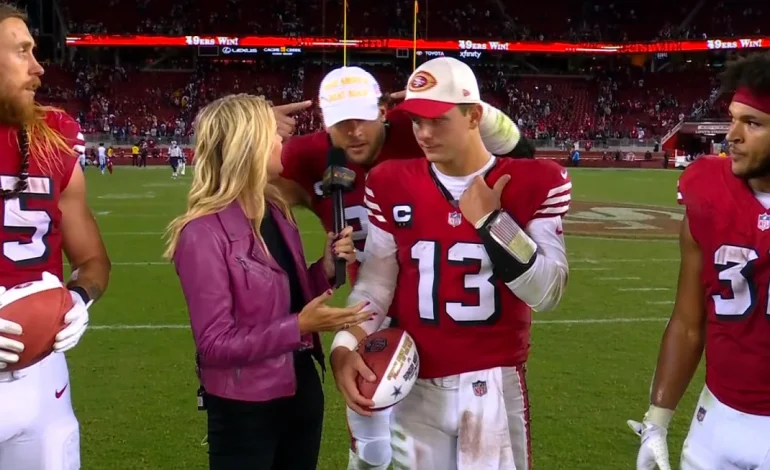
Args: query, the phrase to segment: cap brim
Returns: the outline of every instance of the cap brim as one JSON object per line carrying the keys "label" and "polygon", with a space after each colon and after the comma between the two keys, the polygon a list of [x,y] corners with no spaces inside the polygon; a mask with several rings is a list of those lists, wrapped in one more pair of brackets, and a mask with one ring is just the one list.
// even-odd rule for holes
{"label": "cap brim", "polygon": [[403,101],[396,109],[407,113],[413,115],[424,118],[431,119],[437,118],[449,112],[457,104],[427,99],[415,98]]}

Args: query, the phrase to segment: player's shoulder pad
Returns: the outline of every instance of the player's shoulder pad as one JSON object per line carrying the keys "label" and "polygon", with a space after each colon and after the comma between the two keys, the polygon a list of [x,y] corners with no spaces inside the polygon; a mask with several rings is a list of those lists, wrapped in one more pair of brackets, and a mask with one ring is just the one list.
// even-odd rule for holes
{"label": "player's shoulder pad", "polygon": [[731,160],[728,158],[711,155],[700,157],[688,165],[679,177],[677,190],[678,190],[677,198],[680,203],[687,204],[687,200],[694,200],[700,192],[700,188],[705,188],[709,192],[709,188],[713,187],[712,183],[716,178],[721,176],[726,166],[731,164]]}
{"label": "player's shoulder pad", "polygon": [[571,189],[571,181],[568,170],[555,161],[550,159],[523,159],[499,158],[497,163],[500,167],[500,174],[508,174],[520,184],[526,184],[531,187],[552,188],[569,184]]}
{"label": "player's shoulder pad", "polygon": [[302,158],[306,164],[309,159],[318,159],[324,161],[327,157],[327,152],[329,148],[328,134],[322,131],[298,136],[293,136],[284,142],[282,152],[282,157],[284,161],[288,158]]}
{"label": "player's shoulder pad", "polygon": [[402,160],[398,159],[384,160],[378,163],[367,173],[367,185],[370,180],[377,184],[383,184],[380,182],[384,181],[391,186],[414,172],[418,165],[427,165],[426,161],[423,157],[419,159],[406,159]]}
{"label": "player's shoulder pad", "polygon": [[49,127],[57,132],[68,141],[75,145],[79,144],[84,146],[85,142],[84,134],[83,136],[80,126],[77,121],[64,111],[56,108],[48,108],[45,113],[45,120]]}

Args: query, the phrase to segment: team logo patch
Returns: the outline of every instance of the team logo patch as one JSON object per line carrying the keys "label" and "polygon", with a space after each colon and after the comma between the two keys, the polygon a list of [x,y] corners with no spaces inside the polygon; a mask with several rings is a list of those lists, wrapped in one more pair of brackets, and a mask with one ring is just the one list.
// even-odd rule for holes
{"label": "team logo patch", "polygon": [[487,390],[487,385],[486,381],[477,381],[473,383],[472,382],[473,391],[475,396],[481,397],[487,394],[488,388]]}
{"label": "team logo patch", "polygon": [[408,90],[412,92],[423,92],[428,90],[432,88],[437,85],[437,81],[433,75],[425,71],[420,71],[413,76],[408,86]]}
{"label": "team logo patch", "polygon": [[455,227],[459,226],[462,222],[462,215],[458,212],[451,212],[448,216],[448,222],[450,226]]}
{"label": "team logo patch", "polygon": [[764,231],[770,229],[770,214],[764,213],[766,214],[759,214],[758,219],[757,226],[759,230]]}
{"label": "team logo patch", "polygon": [[705,408],[701,406],[698,410],[697,413],[696,417],[698,422],[703,422],[707,412]]}
{"label": "team logo patch", "polygon": [[387,339],[378,337],[371,340],[365,345],[365,351],[368,353],[377,353],[383,351],[387,346]]}

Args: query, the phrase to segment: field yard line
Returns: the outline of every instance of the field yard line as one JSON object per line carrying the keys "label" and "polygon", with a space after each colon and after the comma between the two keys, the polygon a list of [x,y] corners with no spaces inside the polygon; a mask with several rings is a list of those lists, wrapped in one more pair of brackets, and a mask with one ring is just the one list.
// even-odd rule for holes
{"label": "field yard line", "polygon": [[[630,323],[639,323],[660,322],[667,321],[669,317],[639,317],[635,318],[608,318],[586,319],[543,320],[533,320],[533,324],[552,325],[566,325],[597,324]],[[88,329],[97,330],[115,331],[120,330],[158,330],[181,329],[189,329],[189,324],[116,324],[112,325],[91,325]]]}
{"label": "field yard line", "polygon": [[666,291],[670,290],[670,288],[664,287],[639,287],[637,288],[618,288],[617,290],[624,292],[637,291],[641,292],[654,291]]}
{"label": "field yard line", "polygon": [[667,300],[665,301],[648,301],[645,303],[652,305],[673,305],[675,301],[671,300]]}
{"label": "field yard line", "polygon": [[576,268],[570,268],[570,271],[609,271],[610,269],[611,268],[597,267],[586,267],[584,268],[578,267]]}
{"label": "field yard line", "polygon": [[635,277],[631,276],[633,277],[606,277],[596,278],[597,280],[604,281],[611,281],[630,280],[641,280],[641,278],[639,277]]}

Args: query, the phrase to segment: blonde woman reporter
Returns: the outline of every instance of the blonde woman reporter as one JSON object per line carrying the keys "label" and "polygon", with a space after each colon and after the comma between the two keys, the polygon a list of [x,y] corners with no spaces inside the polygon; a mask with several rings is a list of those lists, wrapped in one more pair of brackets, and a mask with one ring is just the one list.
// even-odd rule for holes
{"label": "blonde woman reporter", "polygon": [[247,95],[235,95],[216,100],[201,110],[196,122],[195,171],[185,213],[169,224],[166,257],[174,261],[187,304],[197,352],[201,390],[208,415],[209,467],[214,470],[258,469],[273,470],[311,470],[317,467],[323,417],[323,392],[313,357],[323,366],[323,355],[317,332],[332,331],[362,322],[370,316],[362,311],[364,304],[348,308],[336,308],[325,305],[332,293],[329,280],[334,274],[333,252],[351,262],[355,260],[350,228],[337,237],[329,233],[323,258],[307,268],[300,238],[287,204],[271,182],[281,173],[281,139],[273,112],[263,99]]}

